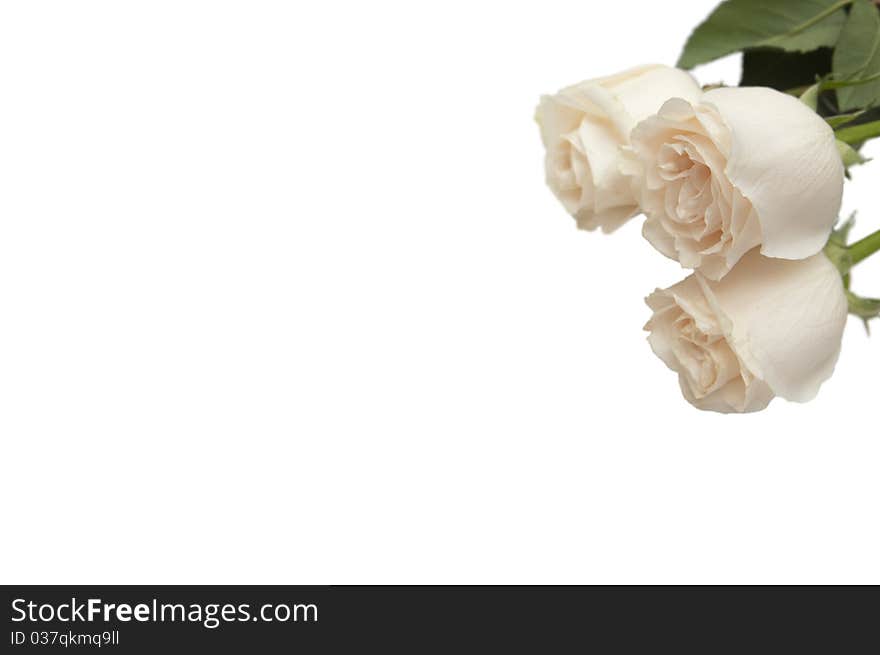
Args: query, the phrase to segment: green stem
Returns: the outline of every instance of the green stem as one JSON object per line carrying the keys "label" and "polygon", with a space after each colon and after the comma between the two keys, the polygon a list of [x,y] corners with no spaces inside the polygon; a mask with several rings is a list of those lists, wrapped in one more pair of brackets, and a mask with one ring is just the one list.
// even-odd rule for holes
{"label": "green stem", "polygon": [[873,233],[849,246],[849,250],[851,265],[853,266],[879,250],[880,250],[880,230]]}

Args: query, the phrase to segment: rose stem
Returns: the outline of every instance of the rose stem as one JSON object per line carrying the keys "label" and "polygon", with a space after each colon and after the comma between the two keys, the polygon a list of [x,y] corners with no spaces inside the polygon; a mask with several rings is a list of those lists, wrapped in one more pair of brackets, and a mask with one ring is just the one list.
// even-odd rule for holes
{"label": "rose stem", "polygon": [[850,261],[852,266],[865,259],[880,249],[880,229],[849,246]]}

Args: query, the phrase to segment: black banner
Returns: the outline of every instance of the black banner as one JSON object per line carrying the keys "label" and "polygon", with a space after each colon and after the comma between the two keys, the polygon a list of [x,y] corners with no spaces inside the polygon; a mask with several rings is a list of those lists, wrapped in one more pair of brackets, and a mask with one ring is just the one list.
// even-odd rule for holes
{"label": "black banner", "polygon": [[531,652],[568,652],[602,646],[601,652],[647,652],[662,648],[704,653],[734,647],[742,652],[789,651],[795,646],[841,653],[877,647],[876,623],[880,594],[874,587],[430,587],[165,586],[25,586],[0,588],[6,627],[1,653],[56,652],[160,653],[227,652],[255,653],[418,652],[443,646],[451,652],[496,651],[504,645]]}

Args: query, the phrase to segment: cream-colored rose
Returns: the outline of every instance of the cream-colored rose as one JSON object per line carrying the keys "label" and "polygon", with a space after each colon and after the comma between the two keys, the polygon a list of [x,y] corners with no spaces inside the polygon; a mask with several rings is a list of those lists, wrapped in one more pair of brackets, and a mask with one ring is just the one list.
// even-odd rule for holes
{"label": "cream-colored rose", "polygon": [[722,281],[711,281],[698,271],[670,288],[656,291],[646,299],[654,314],[644,328],[650,332],[648,340],[655,353],[678,375],[681,389],[686,399],[700,409],[722,412],[749,412],[764,409],[775,395],[799,402],[812,400],[821,385],[832,373],[839,354],[848,309],[839,272],[823,253],[801,260],[792,261],[764,257],[755,249],[745,255]]}
{"label": "cream-colored rose", "polygon": [[634,183],[647,219],[642,233],[660,252],[680,262],[683,267],[697,269],[711,279],[721,279],[745,253],[758,245],[765,256],[797,260],[816,254],[824,247],[840,210],[844,172],[832,130],[822,118],[794,97],[766,87],[718,88],[705,93],[699,102],[673,98],[664,103],[657,114],[637,124],[631,135],[632,151],[624,168],[634,175]]}
{"label": "cream-colored rose", "polygon": [[689,74],[681,70],[659,65],[651,65],[628,70],[613,76],[586,81],[563,89],[555,95],[542,97],[536,115],[546,152],[545,167],[547,184],[577,222],[578,228],[590,230],[600,227],[606,232],[611,232],[640,211],[630,183],[620,169],[620,146],[629,144],[629,134],[636,123],[655,113],[667,98],[680,97],[696,101],[701,93],[699,86]]}

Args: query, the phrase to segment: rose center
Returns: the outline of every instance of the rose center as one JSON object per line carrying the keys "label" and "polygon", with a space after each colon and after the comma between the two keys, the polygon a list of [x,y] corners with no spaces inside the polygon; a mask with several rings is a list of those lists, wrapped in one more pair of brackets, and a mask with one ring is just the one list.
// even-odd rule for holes
{"label": "rose center", "polygon": [[738,374],[739,368],[732,350],[726,340],[719,334],[709,334],[699,328],[693,318],[683,311],[675,322],[678,335],[678,342],[676,348],[676,355],[684,370],[690,387],[696,397],[703,397],[724,385]]}

